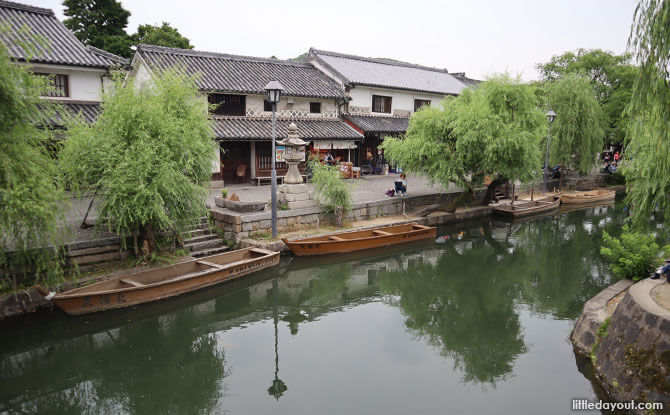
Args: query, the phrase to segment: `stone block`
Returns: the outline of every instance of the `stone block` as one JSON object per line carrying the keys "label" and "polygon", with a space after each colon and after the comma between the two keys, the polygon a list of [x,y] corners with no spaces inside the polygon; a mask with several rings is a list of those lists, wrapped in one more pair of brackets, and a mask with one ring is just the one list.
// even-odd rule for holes
{"label": "stone block", "polygon": [[282,186],[282,191],[289,194],[302,193],[307,193],[311,190],[310,189],[307,185],[303,184],[287,184]]}
{"label": "stone block", "polygon": [[272,221],[270,220],[261,220],[259,224],[259,228],[270,228],[272,224]]}

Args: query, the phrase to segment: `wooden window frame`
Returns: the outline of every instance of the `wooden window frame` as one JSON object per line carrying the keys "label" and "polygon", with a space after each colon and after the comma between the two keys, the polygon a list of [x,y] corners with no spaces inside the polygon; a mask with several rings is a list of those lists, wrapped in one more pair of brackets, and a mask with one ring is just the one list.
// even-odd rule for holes
{"label": "wooden window frame", "polygon": [[[210,105],[214,104],[219,106],[210,112],[214,115],[233,116],[246,116],[246,95],[227,94],[219,93],[208,94],[208,102]],[[239,101],[237,103],[229,101]]]}
{"label": "wooden window frame", "polygon": [[431,104],[431,100],[418,99],[414,99],[414,110],[415,112],[419,110],[421,108],[425,106],[430,106]]}
{"label": "wooden window frame", "polygon": [[[379,113],[385,113],[392,114],[392,97],[388,96],[372,95],[372,112]],[[376,101],[379,103],[376,105]]]}
{"label": "wooden window frame", "polygon": [[35,73],[35,75],[41,76],[49,78],[52,89],[46,93],[40,95],[46,97],[65,98],[70,98],[69,83],[69,75],[65,74],[47,73]]}
{"label": "wooden window frame", "polygon": [[310,102],[310,113],[321,113],[322,103],[320,102]]}

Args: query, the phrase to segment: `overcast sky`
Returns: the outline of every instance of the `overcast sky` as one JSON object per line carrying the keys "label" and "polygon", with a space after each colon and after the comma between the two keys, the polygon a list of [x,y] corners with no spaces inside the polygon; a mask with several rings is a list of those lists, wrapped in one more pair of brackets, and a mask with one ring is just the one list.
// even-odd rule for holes
{"label": "overcast sky", "polygon": [[[524,80],[538,79],[535,64],[548,61],[552,56],[580,48],[600,48],[619,54],[625,52],[636,0],[445,0],[439,1],[405,0],[366,1],[362,0],[316,1],[312,0],[286,1],[172,0],[122,0],[122,6],[131,12],[127,32],[134,33],[140,24],[159,24],[165,20],[178,29],[199,50],[264,57],[292,58],[306,52],[310,47],[370,57],[383,57],[447,69],[452,72],[465,72],[468,76],[481,79],[492,73],[507,71],[521,75]],[[13,0],[55,10],[59,19],[64,19],[61,0]]]}

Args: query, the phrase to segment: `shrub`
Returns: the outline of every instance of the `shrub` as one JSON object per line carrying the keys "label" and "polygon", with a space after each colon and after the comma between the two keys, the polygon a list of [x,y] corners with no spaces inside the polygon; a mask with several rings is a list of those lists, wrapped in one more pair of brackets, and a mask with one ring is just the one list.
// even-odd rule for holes
{"label": "shrub", "polygon": [[652,271],[652,267],[659,252],[659,247],[656,243],[653,235],[649,235],[639,232],[632,231],[625,225],[620,238],[611,237],[607,232],[603,232],[603,245],[600,252],[610,263],[610,268],[614,274],[619,277],[632,279],[635,281],[644,278]]}
{"label": "shrub", "polygon": [[221,189],[221,192],[222,196],[225,200],[226,197],[227,199],[228,191],[227,189]]}
{"label": "shrub", "polygon": [[352,204],[351,187],[342,180],[339,169],[335,166],[322,165],[317,158],[310,158],[309,165],[313,173],[312,182],[318,198],[323,199],[324,205],[329,211],[335,214],[337,226],[342,227],[342,217],[344,212],[351,210]]}

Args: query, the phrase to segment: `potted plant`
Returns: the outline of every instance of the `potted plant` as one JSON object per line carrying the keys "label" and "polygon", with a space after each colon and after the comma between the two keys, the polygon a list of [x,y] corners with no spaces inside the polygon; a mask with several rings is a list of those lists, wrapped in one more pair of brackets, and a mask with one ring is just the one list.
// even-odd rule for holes
{"label": "potted plant", "polygon": [[227,189],[223,188],[225,189],[221,189],[221,194],[224,199],[227,198],[228,193]]}

